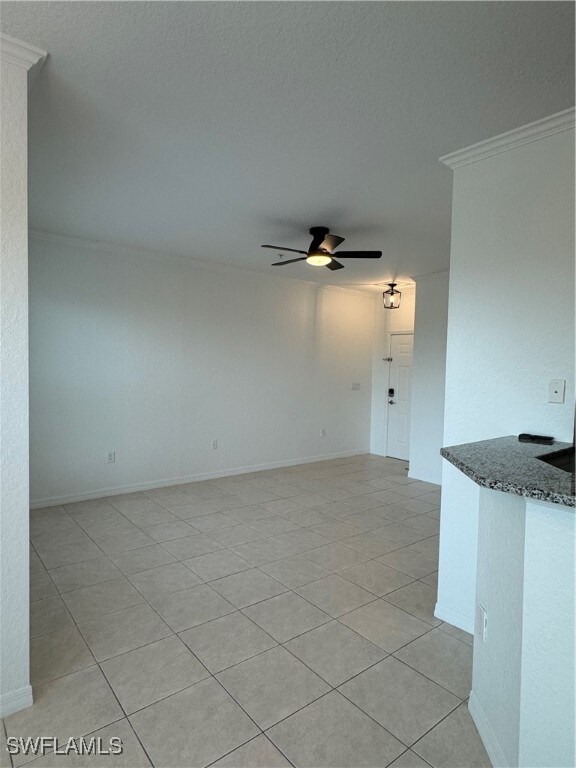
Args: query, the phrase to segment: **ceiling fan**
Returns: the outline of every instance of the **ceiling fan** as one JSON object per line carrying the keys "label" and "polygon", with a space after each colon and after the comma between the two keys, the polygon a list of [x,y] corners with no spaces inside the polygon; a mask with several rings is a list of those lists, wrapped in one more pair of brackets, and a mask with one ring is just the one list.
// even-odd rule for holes
{"label": "ceiling fan", "polygon": [[[279,251],[288,251],[303,254],[301,257],[277,262],[271,266],[279,266],[304,261],[313,266],[324,266],[334,271],[345,267],[334,258],[334,251],[346,238],[330,234],[327,227],[312,227],[309,231],[313,239],[307,251],[270,245],[264,245],[260,247],[273,249]],[[382,256],[382,251],[339,251],[336,255],[340,258],[367,258],[376,259]]]}

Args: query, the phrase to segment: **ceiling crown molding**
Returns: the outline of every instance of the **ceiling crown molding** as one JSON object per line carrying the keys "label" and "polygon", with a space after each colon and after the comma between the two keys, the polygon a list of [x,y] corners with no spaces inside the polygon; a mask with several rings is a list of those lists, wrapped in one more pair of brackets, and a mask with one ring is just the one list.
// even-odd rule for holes
{"label": "ceiling crown molding", "polygon": [[453,170],[469,164],[474,163],[495,155],[552,135],[573,129],[575,124],[575,108],[570,108],[536,121],[449,154],[440,157],[439,161]]}
{"label": "ceiling crown molding", "polygon": [[22,67],[28,70],[45,59],[48,53],[27,43],[4,34],[0,32],[0,59]]}

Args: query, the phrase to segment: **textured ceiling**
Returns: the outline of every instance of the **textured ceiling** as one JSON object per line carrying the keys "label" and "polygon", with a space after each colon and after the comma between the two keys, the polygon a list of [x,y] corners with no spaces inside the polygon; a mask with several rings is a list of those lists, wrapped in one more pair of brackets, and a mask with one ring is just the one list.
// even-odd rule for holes
{"label": "textured ceiling", "polygon": [[566,108],[574,103],[574,4],[570,2],[2,2],[2,31],[47,50],[50,56],[33,89],[30,108],[30,224],[37,229],[269,271],[277,253],[258,248],[267,241],[297,248],[308,247],[310,225],[325,225],[346,238],[346,248],[381,249],[385,254],[380,262],[351,262],[340,272],[298,264],[274,269],[287,276],[331,283],[374,282],[439,271],[448,267],[452,173],[436,161],[441,155]]}

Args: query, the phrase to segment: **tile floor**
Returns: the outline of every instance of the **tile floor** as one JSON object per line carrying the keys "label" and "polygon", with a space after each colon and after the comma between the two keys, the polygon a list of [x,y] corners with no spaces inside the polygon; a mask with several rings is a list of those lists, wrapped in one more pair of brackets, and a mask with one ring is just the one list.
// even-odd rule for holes
{"label": "tile floor", "polygon": [[[466,708],[471,680],[471,637],[433,617],[436,584],[440,487],[408,479],[405,462],[365,455],[35,510],[31,514],[31,665],[35,705],[4,720],[1,736],[119,736],[124,742],[124,755],[113,757],[14,756],[13,767],[33,762],[35,768],[107,765],[116,768],[219,766],[265,768],[288,766],[476,768],[490,765]],[[0,765],[11,765],[3,750]]]}

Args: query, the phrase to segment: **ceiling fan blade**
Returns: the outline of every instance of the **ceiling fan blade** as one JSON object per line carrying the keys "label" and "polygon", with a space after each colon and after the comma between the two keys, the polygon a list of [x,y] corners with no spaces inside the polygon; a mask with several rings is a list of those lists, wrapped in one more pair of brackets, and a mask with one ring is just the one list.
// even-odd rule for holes
{"label": "ceiling fan blade", "polygon": [[338,258],[358,258],[377,259],[382,257],[382,251],[339,251],[337,254]]}
{"label": "ceiling fan blade", "polygon": [[327,268],[333,271],[336,270],[344,268],[344,265],[341,264],[333,259],[332,258],[331,262],[326,265]]}
{"label": "ceiling fan blade", "polygon": [[328,234],[320,245],[319,248],[322,250],[327,250],[330,254],[336,248],[343,242],[344,242],[345,238],[336,235]]}
{"label": "ceiling fan blade", "polygon": [[307,252],[302,250],[295,249],[277,246],[271,245],[263,245],[260,247],[265,248],[272,249],[276,250],[280,252],[285,251],[289,252],[293,252],[302,254],[307,255]]}
{"label": "ceiling fan blade", "polygon": [[279,266],[287,264],[289,264],[306,260],[306,257],[303,257],[299,258],[293,259],[277,262],[272,264],[272,266]]}

